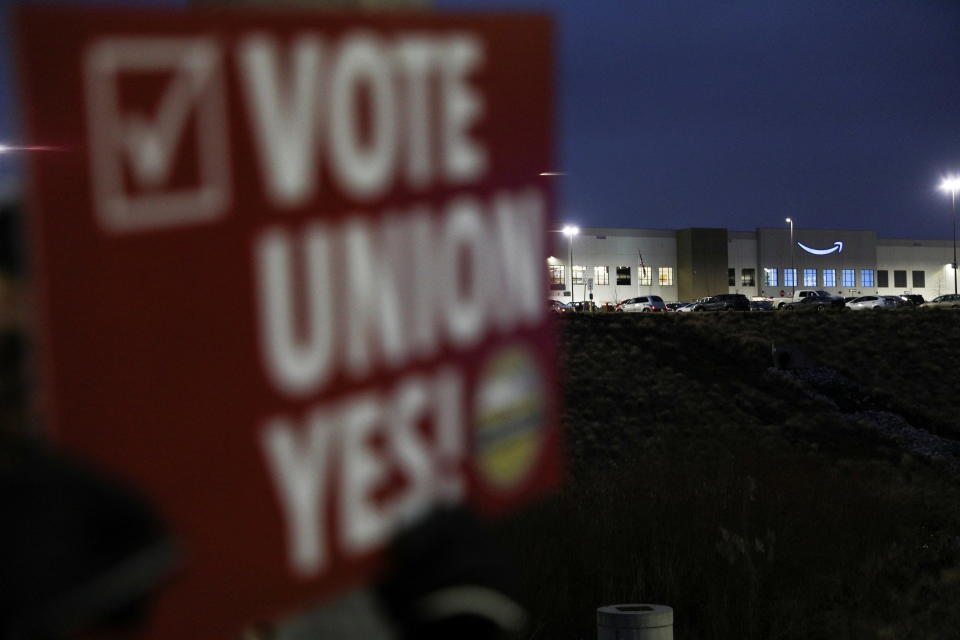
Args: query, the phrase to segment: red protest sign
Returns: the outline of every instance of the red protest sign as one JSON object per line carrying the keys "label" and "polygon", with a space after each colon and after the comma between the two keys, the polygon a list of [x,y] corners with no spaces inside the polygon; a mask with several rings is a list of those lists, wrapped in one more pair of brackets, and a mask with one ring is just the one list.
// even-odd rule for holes
{"label": "red protest sign", "polygon": [[150,637],[214,637],[363,581],[378,564],[378,555],[391,537],[438,505],[467,503],[487,512],[507,509],[557,482],[559,463],[552,336],[545,306],[545,232],[553,197],[536,175],[551,163],[551,34],[548,20],[535,16],[336,15],[295,13],[155,12],[27,8],[19,12],[20,57],[29,140],[67,149],[33,159],[29,201],[38,284],[45,417],[53,438],[138,484],[158,503],[182,538],[186,553],[185,573],[161,599]]}

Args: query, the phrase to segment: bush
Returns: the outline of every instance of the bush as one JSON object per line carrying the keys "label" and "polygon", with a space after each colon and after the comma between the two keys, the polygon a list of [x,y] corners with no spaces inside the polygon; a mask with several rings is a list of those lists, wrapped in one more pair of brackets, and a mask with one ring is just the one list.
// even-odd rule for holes
{"label": "bush", "polygon": [[[950,314],[749,314],[564,317],[561,347],[565,364],[565,423],[569,452],[569,480],[555,496],[499,524],[503,539],[517,558],[534,617],[527,638],[595,638],[595,608],[619,602],[652,602],[674,606],[676,637],[701,639],[953,637],[960,626],[960,609],[953,606],[960,594],[960,494],[939,468],[901,453],[875,429],[844,414],[844,403],[896,411],[918,427],[955,435],[960,333]],[[821,363],[846,375],[859,397],[838,396],[832,406],[770,371],[772,342],[797,343]]]}

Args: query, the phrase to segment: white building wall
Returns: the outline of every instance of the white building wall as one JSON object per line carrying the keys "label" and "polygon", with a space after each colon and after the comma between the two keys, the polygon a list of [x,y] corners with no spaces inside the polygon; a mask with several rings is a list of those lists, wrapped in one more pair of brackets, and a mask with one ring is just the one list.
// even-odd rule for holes
{"label": "white building wall", "polygon": [[[676,233],[672,230],[587,228],[582,228],[573,241],[573,265],[587,267],[586,278],[594,277],[594,301],[598,304],[615,303],[641,295],[658,295],[668,302],[677,300],[677,274]],[[549,263],[566,265],[566,282],[570,282],[568,238],[558,233],[552,245],[552,251]],[[638,249],[645,266],[652,269],[652,285],[639,285],[639,262]],[[630,285],[617,285],[616,266],[630,266]],[[658,270],[661,266],[673,269],[673,284],[665,286],[659,283]],[[609,275],[609,285],[600,285],[593,272],[596,266],[607,267]],[[585,285],[575,285],[573,300],[587,299],[589,295]],[[564,291],[551,291],[551,297],[564,302],[570,302],[572,298],[563,296]]]}
{"label": "white building wall", "polygon": [[[759,281],[762,275],[758,266],[757,245],[757,240],[755,232],[728,231],[728,267],[735,269],[734,284],[728,288],[728,293],[741,293],[750,297],[758,295]],[[744,286],[744,270],[753,270],[753,286]]]}
{"label": "white building wall", "polygon": [[[843,230],[796,228],[791,242],[789,229],[784,227],[757,229],[760,278],[760,295],[776,298],[791,295],[797,289],[823,289],[837,295],[851,296],[875,293],[877,261],[877,241],[875,232],[867,230]],[[764,272],[767,268],[776,270],[777,285],[766,285]],[[785,272],[789,269],[796,269],[796,287],[787,284]],[[862,286],[865,272],[873,272],[875,285],[871,287]],[[853,278],[852,284],[844,281],[844,271],[852,272]],[[814,283],[805,282],[806,270],[812,271]],[[828,284],[826,276],[828,271],[833,271],[833,284]]]}
{"label": "white building wall", "polygon": [[[953,258],[953,245],[951,241],[891,239],[880,239],[877,248],[877,270],[888,270],[888,286],[876,289],[880,295],[897,295],[905,293],[917,293],[930,300],[940,295],[954,292],[954,280],[951,265]],[[906,271],[906,287],[895,287],[894,270]],[[915,287],[912,274],[916,270],[924,271],[924,287]]]}
{"label": "white building wall", "polygon": [[[666,302],[677,301],[678,280],[676,234],[674,230],[643,229],[583,228],[573,241],[573,264],[586,266],[586,278],[595,277],[593,299],[597,304],[614,303],[640,295],[660,295]],[[859,287],[856,291],[886,295],[918,293],[928,300],[954,291],[952,268],[953,246],[952,241],[896,239],[873,239],[873,232],[821,230],[802,230],[808,236],[818,233],[824,237],[810,237],[815,246],[829,246],[835,235],[845,240],[844,255],[832,255],[821,258],[795,254],[796,267],[816,266],[820,274],[825,266],[836,269],[838,281],[842,268],[856,268],[859,285],[860,270],[867,268],[888,271],[888,287],[879,287],[879,273],[875,274],[876,287],[869,290]],[[790,264],[789,243],[783,230],[762,229],[757,231],[728,231],[728,266],[736,270],[735,282],[728,292],[749,295],[776,295],[776,290],[784,288],[782,279],[776,288],[763,288],[763,266],[778,267],[781,279],[785,266]],[[560,233],[552,234],[551,253],[548,263],[565,265],[565,291],[570,289],[569,240]],[[646,266],[652,268],[652,285],[639,286],[638,249]],[[659,267],[673,268],[673,284],[665,286],[658,284]],[[630,267],[630,285],[617,285],[617,266]],[[610,284],[600,284],[593,271],[596,266],[607,267]],[[754,269],[755,287],[742,286],[743,269]],[[590,294],[585,285],[576,285],[573,300],[585,300]],[[906,287],[896,287],[894,272],[898,270],[906,271]],[[551,298],[566,302],[572,301],[562,290],[551,290]],[[912,271],[924,271],[924,286],[915,286]],[[761,243],[768,255],[764,258],[769,264],[761,264]],[[764,234],[779,233],[783,238],[768,238]]]}

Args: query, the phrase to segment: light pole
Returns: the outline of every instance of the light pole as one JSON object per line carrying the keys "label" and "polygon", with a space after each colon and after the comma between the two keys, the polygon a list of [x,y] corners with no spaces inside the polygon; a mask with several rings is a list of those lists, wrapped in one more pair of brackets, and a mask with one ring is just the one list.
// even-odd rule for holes
{"label": "light pole", "polygon": [[955,294],[958,294],[957,281],[957,269],[958,265],[957,254],[957,240],[956,236],[957,228],[957,192],[960,191],[960,177],[955,176],[951,176],[943,179],[939,188],[943,191],[951,193],[952,207],[953,258],[952,264],[951,264],[953,272]]}
{"label": "light pole", "polygon": [[797,277],[794,258],[794,223],[792,218],[788,217],[784,219],[790,226],[790,252],[791,270],[793,278],[793,283],[791,297],[795,298],[796,281]]}
{"label": "light pole", "polygon": [[565,225],[562,230],[562,233],[568,237],[569,243],[569,259],[570,281],[571,305],[575,300],[575,293],[573,284],[573,239],[579,232],[579,228],[572,225]]}

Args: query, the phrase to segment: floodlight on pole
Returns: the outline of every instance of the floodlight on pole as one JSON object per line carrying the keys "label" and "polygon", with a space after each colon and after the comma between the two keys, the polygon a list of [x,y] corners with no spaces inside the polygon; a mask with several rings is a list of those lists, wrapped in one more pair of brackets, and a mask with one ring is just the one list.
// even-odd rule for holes
{"label": "floodlight on pole", "polygon": [[790,226],[790,252],[791,268],[793,279],[792,292],[791,294],[794,299],[796,296],[796,284],[797,276],[794,258],[794,221],[789,217],[785,218],[785,220]]}
{"label": "floodlight on pole", "polygon": [[568,237],[569,241],[569,258],[570,284],[571,303],[575,302],[575,298],[573,282],[573,238],[579,233],[579,229],[577,226],[569,225],[565,225],[562,230],[562,233]]}
{"label": "floodlight on pole", "polygon": [[952,208],[953,259],[952,264],[955,294],[958,294],[957,277],[957,235],[957,192],[960,191],[960,177],[956,176],[948,176],[943,179],[940,186],[940,190],[951,194]]}

